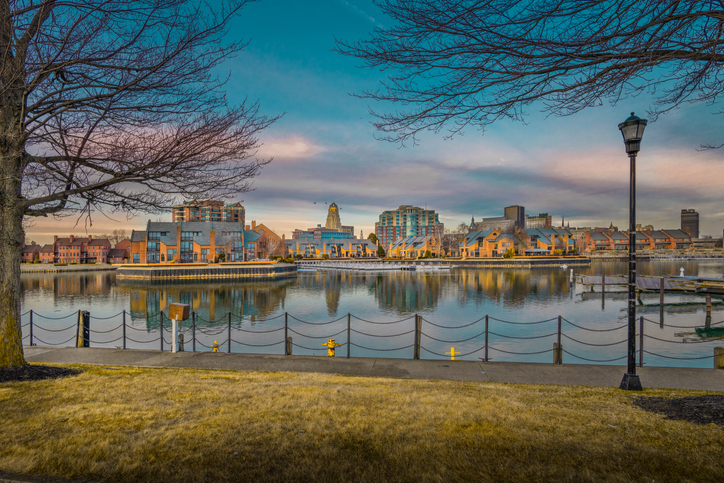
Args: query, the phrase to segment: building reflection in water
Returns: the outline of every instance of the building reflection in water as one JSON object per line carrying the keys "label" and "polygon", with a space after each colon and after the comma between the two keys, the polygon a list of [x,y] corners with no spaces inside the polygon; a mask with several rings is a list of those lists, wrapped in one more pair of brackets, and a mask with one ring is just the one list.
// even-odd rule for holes
{"label": "building reflection in water", "polygon": [[[238,326],[244,322],[239,317],[244,317],[253,327],[259,319],[263,319],[284,310],[284,301],[288,287],[294,283],[289,280],[267,282],[167,284],[119,282],[115,289],[128,294],[130,301],[130,312],[133,321],[146,321],[150,328],[158,325],[158,315],[162,310],[166,315],[171,303],[188,304],[196,315],[198,323],[228,323],[227,314],[232,313],[232,326]],[[190,319],[181,325],[191,325]]]}
{"label": "building reflection in water", "polygon": [[111,272],[91,273],[85,273],[76,274],[29,274],[21,275],[21,295],[24,299],[26,294],[43,293],[52,293],[55,300],[66,297],[72,297],[109,296],[115,281],[115,274]]}

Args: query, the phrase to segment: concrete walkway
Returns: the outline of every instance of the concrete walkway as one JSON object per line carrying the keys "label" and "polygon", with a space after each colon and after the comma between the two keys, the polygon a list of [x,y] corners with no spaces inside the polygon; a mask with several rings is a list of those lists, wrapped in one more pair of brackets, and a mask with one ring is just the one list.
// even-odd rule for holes
{"label": "concrete walkway", "polygon": [[[177,352],[150,350],[129,350],[94,348],[59,348],[28,346],[24,348],[27,362],[38,363],[86,364],[170,368],[186,368],[255,371],[311,372],[360,376],[509,383],[574,385],[618,387],[625,371],[625,366],[567,364],[559,365],[539,363],[493,362],[387,359],[377,358],[358,358],[237,354],[202,352]],[[636,369],[644,388],[666,388],[717,391],[724,391],[724,369],[644,367]]]}

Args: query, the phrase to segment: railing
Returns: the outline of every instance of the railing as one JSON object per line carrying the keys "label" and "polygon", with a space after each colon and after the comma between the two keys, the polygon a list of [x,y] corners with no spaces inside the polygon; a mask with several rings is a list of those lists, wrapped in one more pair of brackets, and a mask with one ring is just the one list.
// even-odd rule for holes
{"label": "railing", "polygon": [[[588,328],[560,316],[528,322],[504,320],[487,315],[471,322],[457,325],[438,324],[417,314],[394,321],[372,321],[349,314],[329,321],[310,321],[285,313],[265,319],[253,319],[229,312],[217,319],[208,320],[193,311],[189,319],[180,323],[178,349],[196,351],[213,350],[227,352],[252,352],[278,346],[277,354],[291,355],[294,347],[319,355],[328,349],[314,341],[342,338],[338,347],[349,359],[352,347],[368,352],[364,356],[375,354],[393,355],[412,348],[412,359],[421,359],[421,352],[445,359],[451,354],[438,350],[459,344],[468,349],[453,353],[458,357],[472,356],[485,362],[494,360],[491,354],[499,353],[519,359],[523,356],[536,356],[551,352],[554,364],[562,364],[565,355],[577,361],[592,363],[613,363],[627,359],[626,324],[608,328]],[[29,345],[87,347],[115,345],[118,349],[127,349],[130,343],[141,348],[158,347],[161,351],[172,349],[171,322],[162,311],[147,316],[145,329],[128,323],[129,312],[124,311],[109,317],[95,317],[81,310],[61,317],[46,316],[31,310],[21,315],[29,321],[20,326],[24,333],[22,340]],[[640,316],[636,337],[638,344],[636,352],[639,366],[644,366],[644,355],[676,361],[713,359],[716,355],[667,355],[644,349],[646,340],[669,344],[703,344],[722,341],[724,334],[701,340],[669,340],[645,333],[645,322],[661,327],[696,330],[704,327],[663,324]],[[621,347],[617,357],[595,358],[579,353],[585,347],[596,349]],[[591,342],[584,340],[578,333],[594,334],[598,337],[605,333],[617,334],[623,330],[621,340]],[[526,326],[526,335],[505,334],[502,328],[512,326]],[[473,335],[460,338],[442,334],[477,327]],[[724,328],[724,320],[705,326],[719,331]],[[511,343],[527,346],[534,340],[537,348],[511,347]],[[48,320],[57,325],[62,320],[69,320],[61,327],[49,327]],[[412,327],[400,325],[413,320]],[[545,340],[549,341],[547,348],[541,343]],[[364,341],[378,341],[374,345]]]}

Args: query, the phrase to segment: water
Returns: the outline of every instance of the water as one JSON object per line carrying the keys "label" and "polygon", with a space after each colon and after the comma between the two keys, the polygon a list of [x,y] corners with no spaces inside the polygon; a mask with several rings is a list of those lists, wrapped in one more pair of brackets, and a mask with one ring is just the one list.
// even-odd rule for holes
{"label": "water", "polygon": [[[560,314],[564,363],[602,363],[622,365],[626,363],[627,296],[623,293],[589,293],[584,286],[569,285],[569,269],[553,268],[519,269],[463,269],[443,273],[327,271],[300,272],[296,278],[274,281],[234,283],[160,284],[116,281],[115,272],[95,272],[80,274],[27,274],[22,276],[23,324],[29,323],[29,309],[34,311],[34,341],[38,344],[73,345],[78,309],[91,312],[92,346],[111,347],[122,346],[122,311],[126,311],[127,347],[160,349],[158,314],[174,302],[188,303],[196,313],[196,350],[208,350],[215,340],[221,344],[220,350],[226,352],[229,322],[232,328],[232,352],[283,354],[285,313],[289,313],[287,330],[294,343],[294,354],[324,354],[327,349],[321,345],[331,336],[344,345],[338,348],[338,356],[347,356],[347,313],[350,317],[350,356],[413,358],[414,315],[423,316],[421,358],[445,358],[453,346],[461,359],[478,360],[484,357],[485,319],[488,315],[489,359],[496,361],[551,362],[553,345],[557,338]],[[724,345],[724,341],[699,338],[694,328],[704,326],[706,314],[702,296],[667,294],[662,327],[658,294],[643,294],[636,318],[644,316],[644,365],[691,367],[712,367],[713,347]],[[698,260],[694,261],[638,262],[639,274],[675,276],[683,266],[687,275],[722,277],[724,270],[723,260]],[[627,262],[593,262],[591,267],[573,269],[576,275],[622,275],[627,273]],[[724,306],[716,295],[712,311],[713,325],[724,319]],[[191,320],[182,323],[187,350],[191,350],[192,326]],[[168,351],[170,321],[165,320],[165,347]],[[607,290],[625,291],[624,287],[607,286]],[[24,326],[25,343],[29,342],[28,325]]]}

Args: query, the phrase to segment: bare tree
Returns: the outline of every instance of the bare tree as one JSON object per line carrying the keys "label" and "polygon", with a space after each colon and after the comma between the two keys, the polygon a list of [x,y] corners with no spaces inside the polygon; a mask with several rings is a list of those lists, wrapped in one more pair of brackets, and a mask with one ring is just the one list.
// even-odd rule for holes
{"label": "bare tree", "polygon": [[125,229],[114,229],[111,234],[103,234],[98,238],[104,239],[108,239],[114,246],[121,241],[130,238]]}
{"label": "bare tree", "polygon": [[623,97],[648,92],[655,98],[655,105],[649,113],[652,117],[685,103],[716,101],[724,91],[721,72],[724,55],[724,4],[719,0],[654,0],[643,2],[628,0],[429,0],[376,0],[384,13],[392,17],[391,27],[376,30],[368,40],[355,43],[337,42],[341,53],[359,58],[369,67],[393,70],[379,91],[363,93],[362,97],[391,102],[405,106],[401,112],[377,113],[376,128],[382,132],[385,139],[397,142],[414,141],[417,134],[425,130],[439,131],[446,126],[450,137],[470,126],[483,127],[499,119],[522,120],[525,107],[539,100],[544,111],[561,115],[568,115],[609,100],[614,103]]}
{"label": "bare tree", "polygon": [[177,196],[219,199],[250,189],[250,182],[268,160],[256,159],[257,134],[276,119],[260,115],[257,103],[228,106],[224,91],[225,79],[213,75],[223,61],[240,52],[246,43],[224,41],[230,20],[249,0],[226,0],[210,3],[181,0],[0,0],[0,230],[0,265],[4,267],[0,282],[0,367],[25,364],[21,345],[19,263],[25,217],[75,215],[90,223],[94,211],[159,212],[171,206]]}

